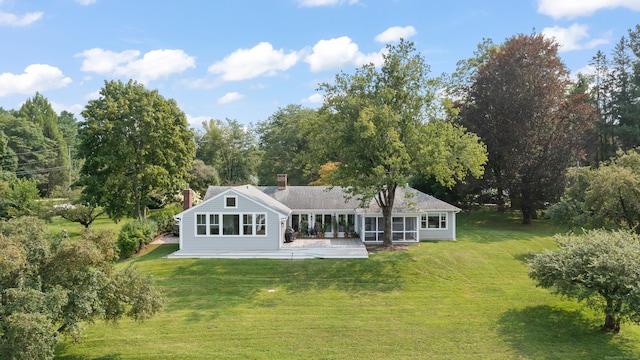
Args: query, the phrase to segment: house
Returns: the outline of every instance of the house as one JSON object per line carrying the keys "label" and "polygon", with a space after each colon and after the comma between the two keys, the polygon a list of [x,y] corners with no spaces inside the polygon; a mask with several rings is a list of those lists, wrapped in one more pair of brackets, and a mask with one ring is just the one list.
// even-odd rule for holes
{"label": "house", "polygon": [[[233,186],[209,186],[203,201],[195,206],[191,206],[191,190],[185,190],[185,210],[176,216],[179,226],[179,250],[173,257],[202,257],[216,253],[277,252],[288,246],[284,243],[286,228],[293,228],[298,239],[339,238],[355,239],[360,245],[382,243],[384,227],[381,209],[372,200],[368,207],[360,207],[360,200],[355,198],[346,199],[342,188],[321,186],[287,186],[286,175],[279,175],[277,186],[257,187],[251,185]],[[461,209],[412,188],[398,188],[392,218],[392,234],[394,243],[405,244],[417,243],[422,240],[456,240],[456,214]]]}

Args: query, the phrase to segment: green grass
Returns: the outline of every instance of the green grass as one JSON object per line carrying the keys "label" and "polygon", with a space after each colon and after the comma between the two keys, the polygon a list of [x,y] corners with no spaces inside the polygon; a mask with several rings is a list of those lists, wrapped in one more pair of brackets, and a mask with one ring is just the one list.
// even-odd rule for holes
{"label": "green grass", "polygon": [[565,229],[542,222],[521,226],[517,218],[486,212],[458,215],[458,242],[426,242],[410,247],[408,252],[376,252],[368,259],[332,259],[293,261],[271,260],[193,259],[162,259],[164,255],[176,250],[177,245],[163,245],[134,260],[141,270],[152,274],[168,299],[163,312],[147,322],[120,321],[116,326],[100,322],[86,326],[85,339],[78,343],[66,342],[58,348],[57,357],[61,359],[484,359],[627,359],[640,357],[640,327],[624,323],[620,334],[614,335],[599,332],[602,318],[573,301],[564,299],[534,285],[527,275],[526,259],[533,253],[554,246],[552,235]]}
{"label": "green grass", "polygon": [[[54,216],[47,225],[48,228],[51,233],[60,234],[64,228],[66,229],[70,238],[75,239],[79,238],[84,229],[84,226],[76,222],[71,222],[59,216]],[[102,230],[108,230],[117,235],[122,225],[131,220],[132,219],[123,219],[117,223],[110,219],[107,215],[103,214],[96,219],[91,225],[91,229]]]}

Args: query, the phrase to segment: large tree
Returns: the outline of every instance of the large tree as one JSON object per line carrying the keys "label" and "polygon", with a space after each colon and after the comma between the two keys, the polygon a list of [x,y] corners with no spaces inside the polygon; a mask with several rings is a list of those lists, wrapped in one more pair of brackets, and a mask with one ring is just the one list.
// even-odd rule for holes
{"label": "large tree", "polygon": [[161,310],[163,298],[151,281],[150,277],[141,273],[131,266],[115,268],[114,263],[118,256],[113,233],[85,231],[79,240],[52,241],[49,237],[45,224],[37,218],[24,217],[0,224],[0,359],[52,359],[55,346],[61,339],[62,334],[79,335],[81,322],[89,322],[99,319],[115,321],[125,316],[138,320],[146,319]]}
{"label": "large tree", "polygon": [[278,110],[265,121],[258,124],[257,131],[259,138],[259,146],[263,154],[263,158],[258,169],[259,178],[261,184],[275,185],[277,173],[283,173],[288,175],[288,182],[293,185],[305,185],[315,180],[317,171],[322,163],[323,151],[312,151],[314,128],[317,124],[319,119],[317,110],[305,108],[298,105],[290,105]]}
{"label": "large tree", "polygon": [[111,218],[117,219],[131,214],[139,219],[145,217],[145,210],[148,205],[156,203],[157,199],[170,198],[186,186],[188,173],[195,155],[194,134],[188,126],[185,114],[180,110],[173,99],[166,99],[159,94],[157,90],[148,90],[142,85],[136,82],[107,81],[101,90],[99,99],[89,101],[82,114],[85,119],[79,130],[80,143],[77,156],[86,159],[81,169],[79,184],[84,185],[83,200],[89,204],[102,206]]}
{"label": "large tree", "polygon": [[529,276],[541,287],[555,289],[559,294],[585,301],[588,306],[605,314],[603,329],[610,332],[619,332],[621,323],[626,320],[640,324],[640,272],[637,267],[640,262],[640,241],[635,233],[624,231],[611,232],[604,230],[592,230],[580,235],[567,235],[555,237],[560,249],[546,251],[533,257],[529,262],[530,270]]}
{"label": "large tree", "polygon": [[387,51],[383,56],[384,62],[379,69],[373,64],[364,65],[352,75],[341,73],[337,75],[333,84],[325,83],[320,85],[320,89],[326,93],[322,111],[325,118],[323,142],[339,151],[334,160],[339,163],[332,178],[352,196],[360,196],[363,205],[374,199],[382,211],[385,224],[383,245],[391,245],[391,217],[397,187],[405,185],[411,175],[421,170],[446,185],[451,185],[470,172],[475,176],[481,175],[486,158],[486,150],[477,137],[450,123],[429,118],[431,108],[434,104],[434,81],[428,77],[429,68],[420,54],[416,53],[413,43],[402,40],[399,44],[387,46]]}
{"label": "large tree", "polygon": [[546,202],[557,200],[563,188],[566,168],[584,158],[584,151],[581,147],[583,138],[593,126],[596,120],[592,106],[585,100],[586,94],[569,94],[567,90],[570,84],[569,73],[557,54],[558,46],[556,42],[538,34],[513,36],[500,46],[491,49],[488,59],[480,65],[473,78],[473,83],[462,106],[459,118],[460,123],[481,137],[489,152],[488,172],[485,178],[491,181],[488,185],[498,190],[499,197],[506,193],[513,207],[521,210],[524,224],[530,224],[537,209],[542,209]]}
{"label": "large tree", "polygon": [[37,92],[34,97],[26,100],[19,111],[20,116],[39,126],[44,136],[52,141],[54,145],[49,151],[51,152],[50,161],[45,164],[41,164],[41,171],[48,172],[47,192],[50,192],[54,187],[59,186],[68,187],[68,173],[69,169],[68,150],[63,134],[58,127],[58,116],[47,99]]}
{"label": "large tree", "polygon": [[203,133],[197,136],[196,141],[197,148],[195,156],[207,165],[213,166],[217,171],[221,181],[224,185],[253,183],[257,184],[256,170],[260,160],[260,152],[252,129],[241,124],[236,120],[227,119],[225,123],[220,120],[212,120],[203,123]]}

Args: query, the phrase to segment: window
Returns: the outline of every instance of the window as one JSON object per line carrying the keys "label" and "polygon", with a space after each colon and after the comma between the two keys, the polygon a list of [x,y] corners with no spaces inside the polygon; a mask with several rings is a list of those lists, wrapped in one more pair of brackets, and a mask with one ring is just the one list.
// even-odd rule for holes
{"label": "window", "polygon": [[218,235],[220,234],[219,225],[219,215],[217,214],[210,214],[209,217],[209,235]]}
{"label": "window", "polygon": [[243,217],[243,235],[249,235],[253,234],[253,227],[254,229],[253,222],[253,214],[244,214]]}
{"label": "window", "polygon": [[[413,216],[414,217],[406,216],[408,217],[397,216],[392,218],[392,241],[418,241],[417,221],[417,217]],[[383,241],[384,231],[384,222],[383,217],[365,217],[364,220],[365,241]]]}
{"label": "window", "polygon": [[236,214],[223,214],[223,235],[240,235],[240,215]]}
{"label": "window", "polygon": [[237,198],[234,196],[226,196],[225,199],[225,207],[228,208],[236,208],[237,206]]}
{"label": "window", "polygon": [[266,213],[223,214],[218,213],[208,214],[196,214],[196,235],[203,236],[237,235],[238,236],[251,236],[255,235],[262,236],[266,235]]}
{"label": "window", "polygon": [[264,214],[256,214],[256,235],[265,235],[266,233],[266,215]]}
{"label": "window", "polygon": [[204,214],[197,214],[196,217],[196,234],[199,235],[206,235],[207,233],[207,226],[206,222],[208,217]]}
{"label": "window", "polygon": [[447,229],[447,213],[428,213],[421,216],[421,229]]}

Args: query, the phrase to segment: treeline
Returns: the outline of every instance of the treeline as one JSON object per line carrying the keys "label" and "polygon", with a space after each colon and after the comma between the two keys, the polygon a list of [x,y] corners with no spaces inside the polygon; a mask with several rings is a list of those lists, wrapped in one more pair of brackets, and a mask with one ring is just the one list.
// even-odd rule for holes
{"label": "treeline", "polygon": [[[482,179],[468,179],[450,188],[444,187],[419,168],[403,181],[417,188],[464,207],[479,203],[495,203],[501,208],[512,207],[522,212],[526,223],[550,205],[559,201],[567,184],[566,173],[571,166],[597,167],[615,157],[618,151],[631,151],[640,145],[640,25],[623,37],[609,56],[599,52],[592,59],[593,73],[572,77],[558,54],[558,43],[539,34],[517,35],[498,45],[485,39],[471,58],[459,62],[456,71],[430,80],[430,86],[440,89],[438,96],[431,99],[428,111],[420,114],[421,121],[441,120],[463,126],[480,137],[487,147],[489,159]],[[208,121],[191,134],[195,153],[183,182],[203,197],[208,185],[232,185],[237,184],[274,185],[277,173],[287,173],[290,185],[331,184],[331,171],[340,160],[342,151],[331,140],[338,128],[327,119],[331,114],[327,106],[316,109],[291,104],[278,110],[265,120],[246,125],[232,119]],[[55,190],[89,185],[79,181],[84,163],[82,139],[78,131],[89,123],[79,121],[67,111],[57,116],[44,96],[37,94],[18,110],[0,110],[0,165],[5,190],[10,182],[20,178],[34,180],[42,196],[56,195]],[[164,192],[149,191],[148,198],[139,199],[141,207],[160,207],[173,200]],[[173,149],[160,142],[156,145],[168,153]],[[88,197],[98,205],[100,196]],[[92,150],[84,144],[85,155]],[[180,182],[172,185],[174,191]]]}

